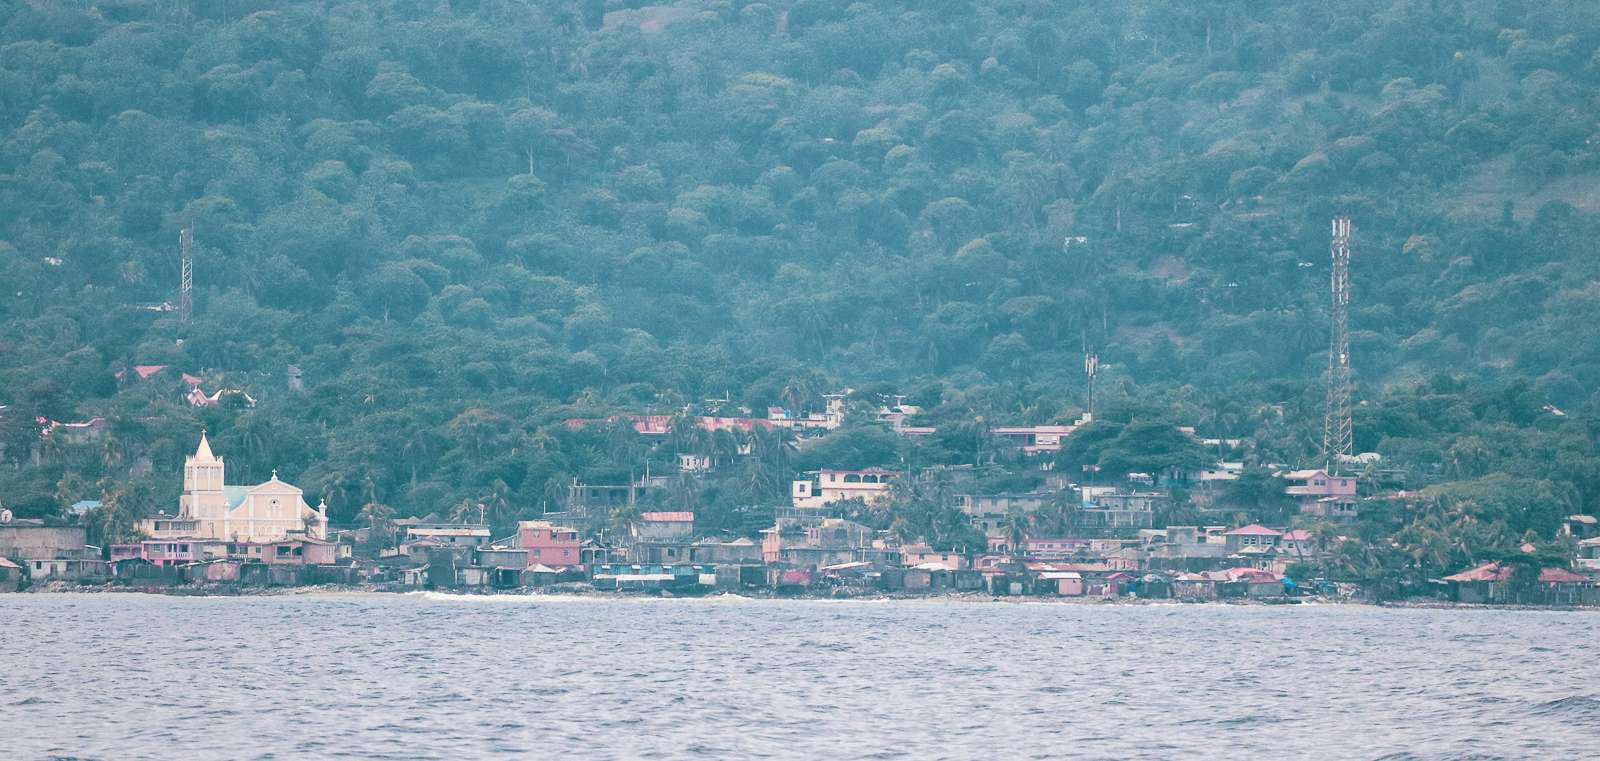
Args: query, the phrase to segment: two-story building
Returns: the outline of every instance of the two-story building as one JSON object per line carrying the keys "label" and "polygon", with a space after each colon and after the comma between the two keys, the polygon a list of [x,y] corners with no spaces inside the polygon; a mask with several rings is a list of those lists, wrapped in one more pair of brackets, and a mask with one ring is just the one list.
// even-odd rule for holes
{"label": "two-story building", "polygon": [[954,496],[956,507],[966,515],[974,528],[988,535],[1005,531],[1007,520],[1012,510],[1026,514],[1036,512],[1051,500],[1052,495],[1046,492],[1027,492],[1023,493],[981,494],[958,494]]}
{"label": "two-story building", "polygon": [[820,508],[830,504],[859,498],[868,504],[874,504],[889,497],[891,485],[898,475],[895,471],[878,468],[869,468],[858,470],[824,469],[810,473],[809,478],[796,480],[792,483],[791,493],[792,505],[796,508]]}
{"label": "two-story building", "polygon": [[1357,485],[1355,477],[1343,475],[1330,475],[1327,471],[1318,469],[1285,472],[1280,474],[1288,483],[1284,491],[1299,503],[1299,514],[1337,520],[1353,519],[1357,513],[1356,503]]}
{"label": "two-story building", "polygon": [[36,581],[52,578],[78,579],[99,576],[105,573],[105,564],[100,558],[98,548],[89,548],[86,544],[86,529],[81,526],[63,526],[47,525],[41,520],[15,519],[10,510],[0,507],[0,557],[12,561],[23,569],[29,578]]}
{"label": "two-story building", "polygon": [[1580,567],[1595,571],[1600,571],[1600,537],[1596,537],[1579,541],[1579,547],[1577,563]]}
{"label": "two-story building", "polygon": [[819,567],[858,561],[881,560],[898,564],[900,552],[891,550],[881,551],[874,547],[875,532],[867,526],[838,518],[826,518],[819,521],[779,519],[773,528],[763,530],[762,560],[767,563],[780,563],[803,567]]}
{"label": "two-story building", "polygon": [[528,566],[541,565],[556,569],[581,565],[581,543],[578,531],[573,528],[555,525],[547,520],[520,521],[515,539],[516,546],[526,551],[528,556]]}
{"label": "two-story building", "polygon": [[1110,533],[1135,531],[1154,527],[1156,511],[1170,506],[1171,498],[1169,493],[1162,491],[1119,491],[1099,492],[1085,499],[1073,518],[1076,527],[1086,532]]}
{"label": "two-story building", "polygon": [[1226,552],[1231,555],[1250,548],[1276,548],[1282,536],[1283,532],[1257,524],[1252,524],[1223,533]]}

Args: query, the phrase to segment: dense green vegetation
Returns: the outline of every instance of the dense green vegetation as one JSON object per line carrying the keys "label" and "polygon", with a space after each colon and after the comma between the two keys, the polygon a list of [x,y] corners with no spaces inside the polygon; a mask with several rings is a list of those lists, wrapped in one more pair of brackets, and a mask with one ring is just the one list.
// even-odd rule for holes
{"label": "dense green vegetation", "polygon": [[[1439,529],[1499,548],[1531,531],[1548,540],[1567,511],[1600,512],[1600,457],[1595,452],[1600,360],[1596,198],[1600,5],[1572,0],[1049,2],[1045,0],[576,2],[359,0],[0,3],[0,442],[0,498],[29,516],[102,491],[131,513],[171,504],[180,458],[204,424],[238,480],[263,479],[271,467],[328,501],[338,522],[379,500],[407,515],[488,501],[502,521],[552,505],[573,476],[604,482],[672,464],[624,428],[570,431],[561,420],[629,412],[818,406],[820,393],[842,387],[910,394],[942,432],[915,445],[856,426],[825,446],[860,464],[959,462],[984,456],[984,424],[1071,421],[1083,410],[1082,353],[1098,351],[1108,426],[1178,421],[1211,436],[1255,439],[1251,460],[1300,464],[1316,453],[1325,352],[1328,217],[1355,217],[1354,354],[1360,388],[1356,443],[1424,493]],[[778,441],[745,472],[674,498],[727,507],[726,528],[739,530],[746,506],[781,501],[792,468],[818,456]],[[178,229],[195,225],[197,302],[192,324],[142,307],[176,301]],[[35,417],[66,421],[109,418],[115,436],[91,447],[39,446]],[[261,404],[194,410],[184,405],[178,370],[249,391]],[[1071,453],[1123,470],[1157,464],[1137,445]],[[172,365],[147,381],[115,380],[113,372],[139,363]],[[1409,512],[1374,522],[1379,537],[1422,519]],[[287,366],[304,368],[305,390],[288,389]]]}

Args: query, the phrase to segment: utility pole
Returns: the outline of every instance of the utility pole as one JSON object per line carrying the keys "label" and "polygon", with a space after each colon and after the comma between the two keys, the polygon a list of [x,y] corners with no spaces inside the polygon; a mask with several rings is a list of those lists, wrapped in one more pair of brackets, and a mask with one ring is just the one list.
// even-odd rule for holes
{"label": "utility pole", "polygon": [[1326,404],[1322,453],[1328,472],[1334,474],[1340,472],[1353,447],[1353,431],[1351,401],[1351,375],[1348,326],[1350,253],[1349,242],[1351,223],[1347,216],[1333,218],[1331,252],[1332,266],[1331,281],[1332,307]]}
{"label": "utility pole", "polygon": [[192,307],[193,267],[191,251],[192,247],[193,231],[192,225],[181,229],[180,235],[181,277],[179,310],[181,323],[187,325],[191,319]]}

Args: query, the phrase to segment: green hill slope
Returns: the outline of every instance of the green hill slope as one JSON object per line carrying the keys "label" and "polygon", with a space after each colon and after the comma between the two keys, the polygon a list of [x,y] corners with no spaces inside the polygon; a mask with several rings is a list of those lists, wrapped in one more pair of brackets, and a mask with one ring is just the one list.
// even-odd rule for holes
{"label": "green hill slope", "polygon": [[[1413,0],[1375,2],[713,1],[654,6],[614,2],[171,2],[123,1],[0,5],[0,391],[7,497],[37,513],[106,479],[165,505],[179,457],[203,422],[243,478],[278,467],[350,518],[364,501],[386,500],[414,513],[498,493],[522,507],[546,503],[573,474],[628,473],[638,457],[574,438],[553,423],[580,414],[673,409],[713,395],[760,409],[847,385],[912,392],[944,418],[1068,419],[1082,407],[1082,355],[1098,352],[1109,399],[1153,400],[1213,434],[1258,437],[1265,459],[1298,460],[1313,450],[1326,341],[1327,219],[1341,212],[1355,217],[1354,356],[1365,399],[1357,441],[1442,478],[1458,437],[1546,403],[1569,413],[1565,421],[1515,420],[1563,430],[1593,406],[1600,361],[1595,209],[1600,13],[1594,3]],[[1575,463],[1553,475],[1554,454],[1517,465],[1576,489],[1573,508],[1592,506],[1593,437],[1584,429],[1560,434]],[[108,417],[115,442],[94,452],[38,450],[36,418],[65,421]],[[177,300],[179,228],[195,226],[197,311],[190,325],[152,307]],[[184,407],[178,370],[261,399],[254,409]],[[1471,408],[1460,421],[1417,415],[1414,406],[1444,393]],[[113,377],[131,365],[170,365],[146,382]],[[1512,384],[1505,409],[1465,401]],[[1287,421],[1265,423],[1265,403],[1286,404]],[[287,387],[288,366],[304,370],[305,390]],[[1514,467],[1499,457],[1466,478]]]}

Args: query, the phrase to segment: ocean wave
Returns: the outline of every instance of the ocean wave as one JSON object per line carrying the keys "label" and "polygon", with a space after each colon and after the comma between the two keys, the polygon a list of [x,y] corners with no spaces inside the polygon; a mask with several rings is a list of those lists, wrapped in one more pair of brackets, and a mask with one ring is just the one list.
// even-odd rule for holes
{"label": "ocean wave", "polygon": [[1535,715],[1547,716],[1594,721],[1600,721],[1600,697],[1592,696],[1579,696],[1575,695],[1561,698],[1541,703],[1533,707],[1529,712]]}

